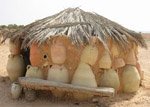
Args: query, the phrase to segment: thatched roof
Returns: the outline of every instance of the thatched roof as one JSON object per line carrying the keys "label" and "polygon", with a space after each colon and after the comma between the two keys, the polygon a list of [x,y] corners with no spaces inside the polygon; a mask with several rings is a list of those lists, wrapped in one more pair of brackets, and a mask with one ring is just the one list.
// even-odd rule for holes
{"label": "thatched roof", "polygon": [[108,38],[113,38],[111,39],[115,41],[123,48],[127,48],[130,41],[129,40],[133,41],[138,45],[142,47],[147,47],[145,42],[142,37],[140,33],[137,33],[122,26],[114,22],[109,20],[106,18],[95,13],[86,12],[78,8],[69,8],[59,12],[59,13],[34,22],[26,26],[21,30],[14,32],[11,36],[12,40],[22,39],[23,40],[22,47],[26,47],[30,45],[30,44],[34,42],[38,42],[39,44],[43,42],[49,38],[53,37],[57,35],[67,36],[72,42],[73,43],[77,45],[85,43],[89,43],[89,40],[91,36],[97,36],[98,39],[102,42],[106,49],[107,47],[107,42],[106,42]]}

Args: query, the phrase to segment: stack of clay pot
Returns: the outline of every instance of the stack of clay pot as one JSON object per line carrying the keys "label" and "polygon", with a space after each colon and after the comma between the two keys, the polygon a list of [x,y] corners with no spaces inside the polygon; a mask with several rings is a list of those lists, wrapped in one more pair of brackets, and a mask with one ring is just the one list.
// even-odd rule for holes
{"label": "stack of clay pot", "polygon": [[[28,68],[26,76],[31,77],[45,79],[52,81],[66,83],[70,83],[74,85],[82,86],[87,87],[113,87],[116,91],[120,90],[124,92],[134,92],[138,90],[139,86],[140,76],[139,78],[140,71],[139,73],[137,72],[141,70],[140,65],[137,60],[137,45],[133,43],[132,45],[131,43],[131,48],[126,52],[123,51],[118,44],[114,41],[110,42],[110,44],[108,48],[104,47],[102,43],[95,37],[90,38],[90,43],[82,46],[80,46],[80,48],[75,47],[71,42],[69,42],[68,38],[59,37],[53,38],[47,42],[43,43],[39,45],[35,43],[33,43],[30,47],[30,56],[31,66],[26,67]],[[77,92],[79,93],[73,93],[73,97],[76,99],[81,100],[85,100],[90,99],[94,96],[88,93],[83,93]],[[57,97],[63,97],[65,93],[60,90],[52,90],[53,95]],[[34,74],[30,73],[32,71],[38,71]]]}
{"label": "stack of clay pot", "polygon": [[112,67],[113,62],[112,59],[111,52],[109,50],[105,50],[102,52],[102,56],[99,60],[99,68],[103,70],[104,73],[101,75],[100,80],[100,86],[105,87],[111,87],[115,89],[116,90],[118,89],[120,84],[119,77],[115,69],[113,68]]}
{"label": "stack of clay pot", "polygon": [[10,39],[9,45],[10,55],[8,56],[7,69],[8,75],[11,81],[13,82],[18,80],[18,77],[24,76],[25,72],[25,66],[23,56],[19,53],[21,53],[21,48],[20,50],[21,46],[21,42],[19,41],[11,41]]}
{"label": "stack of clay pot", "polygon": [[[95,87],[96,89],[97,85],[96,79],[91,67],[92,66],[95,64],[98,58],[98,48],[95,46],[94,41],[94,37],[93,40],[90,45],[87,45],[83,50],[81,54],[80,61],[80,62],[73,76],[71,84],[72,83],[74,85],[89,87]],[[80,100],[88,100],[92,98],[94,96],[91,94],[86,93],[82,93],[78,92],[80,93],[74,93],[73,95],[75,99]]]}
{"label": "stack of clay pot", "polygon": [[[64,65],[67,55],[66,54],[66,48],[63,43],[63,42],[60,41],[56,39],[57,40],[54,40],[52,44],[50,50],[51,48],[50,52],[51,50],[51,57],[53,65],[49,67],[48,71],[47,80],[58,82],[67,83],[69,83],[69,75],[68,71]],[[56,97],[59,97],[60,98],[64,96],[65,92],[63,92],[59,90],[52,90],[52,94]]]}
{"label": "stack of clay pot", "polygon": [[125,55],[125,56],[124,60],[126,64],[122,71],[121,79],[122,85],[122,91],[125,92],[136,92],[139,88],[140,82],[143,78],[142,70],[141,70],[137,57],[138,52],[137,47],[138,46],[134,43],[133,42],[131,49],[129,49],[129,50]]}
{"label": "stack of clay pot", "polygon": [[140,77],[139,75],[141,71],[139,69],[139,74],[138,71],[138,67],[136,66],[138,63],[136,56],[137,56],[137,47],[134,42],[133,44],[132,42],[131,47],[130,49],[129,49],[125,52],[122,51],[118,45],[114,42],[112,45],[111,52],[113,59],[113,66],[112,66],[117,72],[119,76],[120,83],[119,90],[117,87],[117,90],[125,92],[136,92],[138,90],[140,83]]}
{"label": "stack of clay pot", "polygon": [[109,50],[104,50],[106,51],[102,52],[102,56],[99,61],[99,68],[105,72],[101,75],[100,80],[100,86],[111,87],[112,87],[117,91],[128,93],[129,92],[136,92],[139,88],[140,84],[140,80],[143,79],[142,73],[141,70],[140,65],[137,58],[138,51],[137,46],[134,42],[130,44],[131,46],[125,53],[123,49],[121,49],[121,48],[114,40],[111,44],[111,47],[110,45]]}
{"label": "stack of clay pot", "polygon": [[11,41],[10,39],[9,43],[9,47],[10,55],[8,57],[7,65],[6,70],[7,68],[8,75],[11,81],[12,82],[13,82],[11,86],[11,94],[13,99],[18,99],[20,97],[22,90],[22,88],[19,83],[16,83],[17,80],[18,82],[18,77],[21,77],[25,75],[25,65],[23,57],[21,54],[21,42],[19,41]]}
{"label": "stack of clay pot", "polygon": [[[69,74],[67,69],[64,64],[66,60],[67,55],[66,54],[66,48],[63,42],[61,41],[57,38],[56,38],[51,41],[49,40],[46,42],[40,45],[33,43],[30,47],[30,58],[31,66],[28,66],[27,69],[28,69],[26,75],[27,77],[31,77],[43,79],[46,79],[50,81],[61,82],[65,83],[69,83]],[[52,94],[56,97],[60,97],[59,98],[63,97],[65,93],[58,90],[52,90]],[[33,75],[32,71],[36,71],[36,75],[35,72]]]}

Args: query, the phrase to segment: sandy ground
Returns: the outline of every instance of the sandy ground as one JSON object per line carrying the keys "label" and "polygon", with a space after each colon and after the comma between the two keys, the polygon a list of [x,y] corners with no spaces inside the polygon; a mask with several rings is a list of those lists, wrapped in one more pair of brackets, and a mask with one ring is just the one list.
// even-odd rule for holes
{"label": "sandy ground", "polygon": [[[99,98],[99,102],[93,103],[95,102],[87,102],[77,103],[72,101],[68,101],[56,100],[52,99],[50,94],[43,94],[39,95],[37,100],[33,102],[29,102],[24,99],[24,97],[20,98],[21,99],[15,100],[11,99],[10,88],[11,84],[7,76],[8,75],[6,71],[6,66],[9,52],[7,44],[0,46],[0,77],[0,107],[42,107],[84,107],[125,107],[150,107],[150,50],[140,49],[139,54],[139,60],[143,70],[145,71],[144,76],[145,78],[143,82],[144,84],[144,86],[140,88],[138,92],[134,94],[121,94],[117,95],[113,98],[101,97]],[[150,41],[147,41],[148,47],[150,47]],[[3,82],[2,80],[3,77]]]}

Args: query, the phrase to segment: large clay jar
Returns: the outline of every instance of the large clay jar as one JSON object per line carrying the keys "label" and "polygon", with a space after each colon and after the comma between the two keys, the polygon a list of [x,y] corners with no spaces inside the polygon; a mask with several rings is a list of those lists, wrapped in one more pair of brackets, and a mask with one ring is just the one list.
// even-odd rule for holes
{"label": "large clay jar", "polygon": [[11,88],[11,94],[13,99],[18,99],[20,96],[22,92],[22,88],[20,84],[18,83],[12,83]]}
{"label": "large clay jar", "polygon": [[129,92],[135,92],[139,89],[140,81],[140,77],[138,72],[135,66],[130,65],[126,65],[123,71],[122,76],[123,90],[123,91],[128,93]]}
{"label": "large clay jar", "polygon": [[63,64],[65,62],[66,58],[66,49],[64,45],[60,40],[53,41],[53,44],[51,46],[51,58],[53,63],[58,64]]}
{"label": "large clay jar", "polygon": [[98,56],[98,48],[95,46],[90,45],[86,46],[82,52],[81,57],[81,62],[86,63],[90,65],[94,65],[97,60]]}
{"label": "large clay jar", "polygon": [[20,41],[12,42],[10,39],[9,44],[9,50],[12,55],[16,55],[20,54],[21,48],[21,42]]}
{"label": "large clay jar", "polygon": [[35,43],[31,45],[30,48],[30,61],[32,66],[34,66],[43,67],[46,62],[49,62],[47,61],[51,59],[49,59],[50,57],[50,49],[49,45],[45,43],[46,44],[43,44],[39,45]]}
{"label": "large clay jar", "polygon": [[8,75],[10,79],[12,82],[17,81],[18,77],[20,77],[24,75],[25,73],[25,66],[24,61],[22,55],[9,55],[8,58],[9,56],[8,60],[6,70],[7,68]]}
{"label": "large clay jar", "polygon": [[119,76],[118,75],[115,70],[111,69],[107,70],[105,70],[103,75],[101,77],[100,86],[109,87],[111,87],[117,90],[119,88],[120,84]]}
{"label": "large clay jar", "polygon": [[109,52],[105,50],[103,53],[103,54],[100,60],[99,61],[99,68],[108,69],[110,69],[112,65],[112,62]]}
{"label": "large clay jar", "polygon": [[[58,82],[65,83],[69,83],[69,75],[68,70],[64,67],[66,66],[60,65],[62,66],[58,65],[53,65],[53,66],[49,68],[48,73],[47,81],[48,80]],[[65,93],[61,91],[57,90],[52,90],[52,94],[56,97],[60,97],[59,98],[63,97]]]}
{"label": "large clay jar", "polygon": [[42,64],[42,57],[41,53],[37,44],[32,44],[30,47],[30,61],[32,66],[38,66]]}
{"label": "large clay jar", "polygon": [[38,67],[34,67],[30,65],[27,66],[27,71],[25,76],[28,77],[38,78],[43,79],[44,78],[42,70]]}
{"label": "large clay jar", "polygon": [[[81,62],[76,70],[74,76],[73,74],[72,84],[75,85],[83,86],[88,87],[97,87],[97,85],[94,73],[93,72],[89,65]],[[92,98],[94,96],[90,94],[80,93],[73,93],[74,98],[78,100],[87,100]]]}

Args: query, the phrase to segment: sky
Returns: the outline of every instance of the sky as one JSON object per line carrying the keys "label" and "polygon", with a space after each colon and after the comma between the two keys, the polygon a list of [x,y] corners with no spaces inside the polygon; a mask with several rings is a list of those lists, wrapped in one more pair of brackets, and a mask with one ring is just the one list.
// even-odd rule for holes
{"label": "sky", "polygon": [[26,25],[33,22],[33,21],[49,16],[57,13],[60,11],[69,7],[78,7],[86,11],[95,12],[99,14],[128,28],[132,30],[144,32],[150,32],[150,0],[0,0],[0,25],[16,24],[20,25]]}

